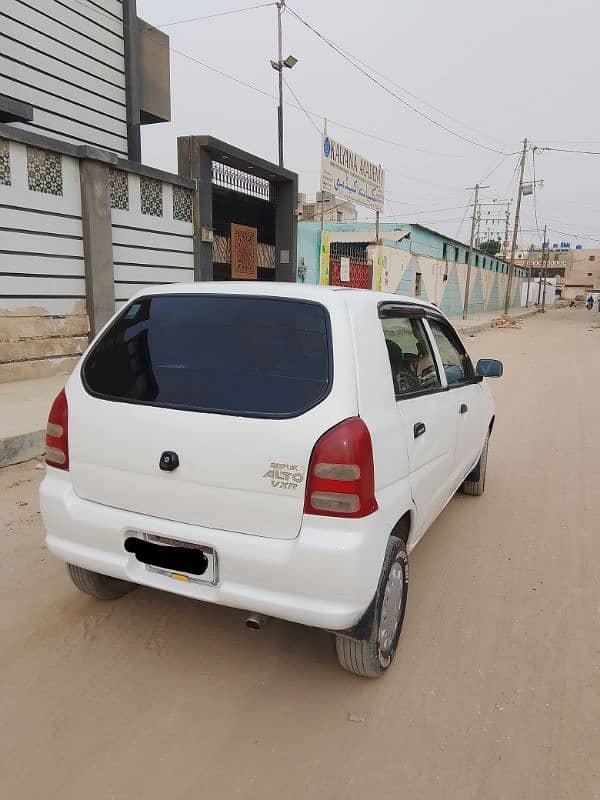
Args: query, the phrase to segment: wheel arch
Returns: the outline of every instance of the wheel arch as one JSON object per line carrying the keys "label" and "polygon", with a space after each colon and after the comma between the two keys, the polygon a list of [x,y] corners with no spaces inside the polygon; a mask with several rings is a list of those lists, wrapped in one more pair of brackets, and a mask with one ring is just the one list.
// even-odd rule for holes
{"label": "wheel arch", "polygon": [[390,536],[395,536],[402,540],[406,546],[413,527],[413,515],[411,510],[407,510],[396,523],[391,531]]}

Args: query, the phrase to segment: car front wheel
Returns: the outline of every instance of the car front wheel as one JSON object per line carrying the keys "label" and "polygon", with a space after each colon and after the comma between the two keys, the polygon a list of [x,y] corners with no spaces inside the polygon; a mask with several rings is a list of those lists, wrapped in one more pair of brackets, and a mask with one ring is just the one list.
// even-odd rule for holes
{"label": "car front wheel", "polygon": [[405,614],[408,585],[408,559],[404,541],[392,535],[388,542],[377,591],[374,612],[367,638],[363,640],[349,638],[342,635],[336,635],[336,649],[339,663],[345,670],[364,677],[379,677],[390,667],[395,654]]}

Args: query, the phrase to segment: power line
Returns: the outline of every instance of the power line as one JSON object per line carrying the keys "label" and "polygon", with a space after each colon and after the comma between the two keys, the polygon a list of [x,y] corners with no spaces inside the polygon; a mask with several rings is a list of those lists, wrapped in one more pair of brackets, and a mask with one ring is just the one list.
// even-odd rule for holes
{"label": "power line", "polygon": [[299,99],[296,93],[290,84],[284,76],[283,80],[286,86],[289,90],[298,104],[300,108],[304,113],[309,122],[321,137],[322,132],[316,124],[313,119],[310,113],[308,112]]}
{"label": "power line", "polygon": [[411,104],[380,81],[358,63],[351,59],[342,49],[321,33],[303,18],[288,5],[288,11],[302,24],[310,30],[329,47],[360,72],[371,81],[408,108],[434,125],[439,128],[461,140],[480,148],[503,155],[508,155],[501,151],[483,144],[463,135],[439,122]]}
{"label": "power line", "polygon": [[178,20],[158,25],[155,27],[162,29],[162,28],[212,19],[219,17],[227,16],[249,11],[276,5],[275,1],[241,8],[227,11],[213,13],[208,15]]}
{"label": "power line", "polygon": [[600,155],[600,151],[593,151],[576,149],[558,148],[546,146],[537,146],[537,149],[541,151],[546,151],[566,153],[579,154],[596,155]]}
{"label": "power line", "polygon": [[370,65],[348,50],[340,45],[335,45],[348,56],[378,76],[386,80],[393,85],[409,96],[435,111],[441,115],[457,123],[467,129],[493,140],[498,141],[484,132],[465,123],[453,116],[445,112],[407,89],[391,78]]}

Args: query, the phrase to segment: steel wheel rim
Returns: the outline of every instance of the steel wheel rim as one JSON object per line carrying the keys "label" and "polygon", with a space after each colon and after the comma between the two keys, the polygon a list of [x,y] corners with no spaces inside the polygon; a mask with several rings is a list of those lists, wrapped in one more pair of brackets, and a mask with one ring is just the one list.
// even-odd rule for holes
{"label": "steel wheel rim", "polygon": [[404,602],[404,571],[400,563],[396,562],[392,565],[386,584],[382,604],[378,634],[378,641],[380,656],[383,662],[389,662],[396,638]]}

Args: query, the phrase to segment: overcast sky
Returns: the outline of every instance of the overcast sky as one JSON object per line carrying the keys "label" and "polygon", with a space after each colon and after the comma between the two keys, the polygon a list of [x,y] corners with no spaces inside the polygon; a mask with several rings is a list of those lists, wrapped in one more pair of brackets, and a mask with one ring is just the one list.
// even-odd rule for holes
{"label": "overcast sky", "polygon": [[[290,0],[289,6],[330,39],[397,84],[382,79],[394,92],[442,125],[492,150],[470,144],[427,121],[355,70],[287,11],[284,15],[284,57],[292,52],[300,61],[285,75],[303,106],[327,119],[329,133],[374,162],[381,162],[386,172],[386,221],[420,222],[464,239],[469,233],[467,190],[502,162],[503,154],[518,150],[525,135],[535,145],[600,151],[599,48],[600,3],[595,0],[506,0],[498,5],[477,0],[419,0],[409,3],[377,0],[361,3],[342,0]],[[276,162],[276,74],[268,62],[276,56],[276,10],[274,6],[164,28],[171,41],[172,123],[143,128],[143,159],[150,164],[176,171],[176,136],[207,133]],[[535,161],[536,177],[545,181],[536,198],[539,227],[548,224],[550,242],[568,241],[600,248],[600,156],[537,151]],[[301,110],[286,107],[285,166],[300,173],[300,190],[312,196],[318,188],[321,120],[313,117],[315,128]],[[261,0],[138,0],[138,14],[154,25],[237,9]],[[516,155],[510,155],[490,176],[484,200],[516,198]],[[533,197],[523,197],[522,223],[524,245],[537,240]],[[272,98],[236,83],[173,51],[177,50],[257,87]],[[391,142],[385,143],[342,127],[339,123]],[[286,103],[297,104],[290,91],[286,89]],[[532,158],[529,154],[527,172],[532,177]]]}

